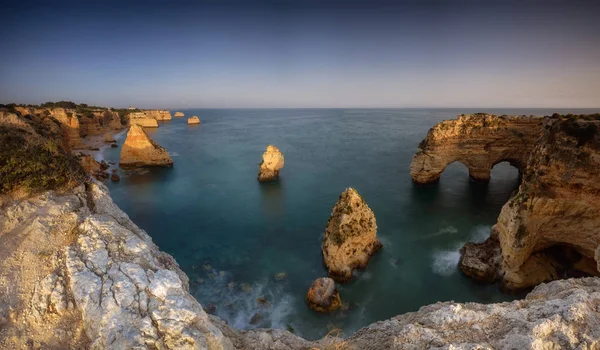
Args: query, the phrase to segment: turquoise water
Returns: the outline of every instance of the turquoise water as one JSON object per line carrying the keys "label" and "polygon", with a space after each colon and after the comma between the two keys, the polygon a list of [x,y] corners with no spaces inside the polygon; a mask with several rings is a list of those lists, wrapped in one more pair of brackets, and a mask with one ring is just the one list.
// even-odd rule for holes
{"label": "turquoise water", "polygon": [[[479,285],[466,278],[457,270],[458,250],[465,241],[481,241],[486,238],[502,206],[518,186],[518,171],[504,162],[494,167],[489,185],[469,181],[467,168],[457,162],[449,166],[436,186],[417,187],[412,184],[409,173],[410,158],[429,128],[438,122],[472,110],[361,110],[355,109],[182,110],[187,117],[161,123],[159,129],[147,130],[152,138],[169,151],[175,163],[172,169],[120,170],[121,182],[108,184],[115,202],[141,227],[146,230],[161,249],[173,255],[190,278],[190,291],[203,305],[216,304],[216,314],[237,328],[271,327],[290,329],[307,338],[320,338],[332,328],[341,328],[347,334],[371,323],[439,301],[470,301],[487,303],[510,300],[494,286]],[[339,286],[341,297],[349,306],[348,310],[325,315],[315,313],[306,306],[304,298],[311,281],[326,274],[320,251],[321,240],[331,209],[341,192],[349,186],[356,188],[374,211],[384,248],[372,259],[366,270],[358,272],[352,282]],[[259,184],[256,179],[261,155],[268,144],[277,145],[286,157],[279,183]],[[490,110],[486,112],[547,115],[557,110]],[[102,157],[118,162],[120,149],[106,148]],[[201,125],[187,126],[186,119],[197,114],[202,121]],[[266,297],[270,306],[257,305],[257,297]],[[284,280],[276,281],[274,276],[282,271],[288,275]],[[121,145],[125,135],[118,138]]]}

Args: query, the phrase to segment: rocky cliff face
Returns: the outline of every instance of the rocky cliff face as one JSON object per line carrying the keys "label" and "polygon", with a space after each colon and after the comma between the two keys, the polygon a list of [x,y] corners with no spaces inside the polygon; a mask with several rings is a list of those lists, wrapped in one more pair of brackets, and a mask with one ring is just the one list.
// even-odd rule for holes
{"label": "rocky cliff face", "polygon": [[355,349],[486,348],[509,349],[543,348],[551,346],[559,348],[594,348],[600,345],[600,309],[600,278],[575,279],[556,281],[538,286],[526,299],[509,303],[483,305],[474,303],[439,303],[423,307],[419,311],[405,314],[370,325],[345,339],[328,337],[318,341],[308,341],[283,330],[260,329],[248,331],[235,330],[216,317],[207,315],[200,304],[188,293],[188,279],[171,256],[160,251],[145,232],[138,227],[113,203],[105,186],[96,181],[62,195],[52,192],[24,200],[13,200],[4,204],[0,213],[0,238],[3,244],[0,250],[0,348],[12,348],[179,349]]}
{"label": "rocky cliff face", "polygon": [[135,112],[129,114],[129,121],[130,125],[139,125],[143,127],[158,127],[158,124],[156,119],[152,117],[150,117],[144,112]]}
{"label": "rocky cliff face", "polygon": [[284,157],[282,152],[276,147],[272,145],[268,145],[266,150],[263,154],[261,162],[259,168],[258,181],[263,182],[274,181],[278,179],[280,170],[284,167]]}
{"label": "rocky cliff face", "polygon": [[172,166],[173,162],[168,153],[165,149],[150,139],[141,126],[135,124],[130,127],[127,137],[122,147],[120,158],[120,165],[129,167],[148,166]]}
{"label": "rocky cliff face", "polygon": [[83,136],[87,136],[102,135],[108,131],[112,131],[119,130],[123,128],[120,118],[117,112],[111,111],[105,110],[107,111],[99,111],[93,112],[93,116],[80,116],[80,134]]}
{"label": "rocky cliff face", "polygon": [[155,119],[158,121],[163,121],[172,120],[172,117],[169,111],[165,110],[148,110],[144,112],[147,116]]}
{"label": "rocky cliff face", "polygon": [[473,179],[485,181],[489,180],[492,167],[499,162],[506,161],[523,171],[530,153],[542,129],[540,118],[521,116],[500,116],[484,114],[473,115],[461,115],[457,119],[444,121],[431,128],[426,137],[419,145],[417,152],[413,157],[410,169],[411,176],[414,182],[424,184],[438,181],[446,166],[456,161],[463,163],[469,170],[469,174]]}
{"label": "rocky cliff face", "polygon": [[339,282],[346,282],[350,280],[354,269],[366,267],[371,256],[381,248],[383,244],[376,238],[377,227],[374,213],[354,188],[347,188],[340,196],[331,213],[322,243],[322,253],[330,277]]}
{"label": "rocky cliff face", "polygon": [[544,118],[541,136],[532,151],[519,190],[502,208],[497,224],[493,227],[491,237],[483,244],[469,244],[464,247],[461,268],[466,274],[476,279],[490,282],[501,279],[503,288],[510,291],[530,288],[540,283],[570,276],[599,275],[595,254],[600,245],[600,182],[600,120],[587,120],[583,118],[566,119],[556,116]]}
{"label": "rocky cliff face", "polygon": [[47,110],[52,117],[53,117],[61,123],[61,128],[65,139],[70,149],[78,149],[83,147],[81,139],[80,130],[80,126],[79,121],[72,110],[67,110],[63,108],[52,108]]}

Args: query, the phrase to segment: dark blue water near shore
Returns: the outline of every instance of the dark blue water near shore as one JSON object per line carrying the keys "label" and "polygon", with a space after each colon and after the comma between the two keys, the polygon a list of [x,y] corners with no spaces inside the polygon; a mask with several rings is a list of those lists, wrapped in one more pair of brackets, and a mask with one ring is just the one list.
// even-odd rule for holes
{"label": "dark blue water near shore", "polygon": [[[347,334],[371,323],[439,301],[472,301],[486,303],[509,300],[494,287],[477,285],[457,271],[458,250],[464,242],[485,239],[501,208],[518,185],[518,171],[505,163],[498,164],[492,171],[492,179],[488,185],[471,182],[463,165],[456,163],[448,167],[437,186],[413,187],[409,174],[409,164],[417,145],[429,128],[438,122],[472,110],[287,109],[217,110],[183,110],[187,117],[161,123],[158,129],[148,131],[152,138],[169,151],[175,163],[173,169],[143,169],[122,173],[122,182],[108,184],[114,200],[141,227],[146,230],[161,249],[173,255],[190,278],[190,291],[203,305],[216,304],[216,314],[238,328],[268,327],[293,328],[297,334],[310,338],[320,338],[332,328],[341,328]],[[349,186],[356,187],[376,214],[379,236],[385,247],[371,260],[367,269],[358,273],[352,282],[339,286],[341,296],[350,309],[327,315],[316,314],[307,308],[304,297],[311,280],[326,275],[320,251],[321,240],[331,209],[341,192]],[[258,184],[256,177],[261,155],[268,144],[277,145],[286,157],[280,183]],[[552,114],[555,110],[488,110],[498,114]],[[120,149],[107,148],[103,155],[106,160],[118,161]],[[193,115],[200,116],[202,125],[187,126],[186,118]],[[255,301],[264,296],[271,305],[261,306]],[[276,281],[274,276],[282,271],[288,275],[284,280]]]}

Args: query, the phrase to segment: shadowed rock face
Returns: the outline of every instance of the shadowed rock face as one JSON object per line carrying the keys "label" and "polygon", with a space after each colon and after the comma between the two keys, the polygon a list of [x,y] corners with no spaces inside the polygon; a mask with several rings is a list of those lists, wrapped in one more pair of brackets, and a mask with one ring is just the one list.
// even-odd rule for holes
{"label": "shadowed rock face", "polygon": [[168,153],[165,149],[150,139],[141,126],[133,124],[128,132],[127,137],[122,147],[120,158],[120,165],[129,167],[146,166],[172,166],[173,162]]}
{"label": "shadowed rock face", "polygon": [[492,236],[482,244],[469,243],[461,250],[462,256],[460,264],[461,270],[476,280],[491,282],[499,278],[505,291],[516,291],[530,288],[540,283],[562,278],[586,275],[599,275],[595,254],[600,245],[600,130],[600,121],[577,119],[568,120],[546,117],[543,122],[541,136],[532,151],[518,192],[503,206],[496,225],[492,229]]}
{"label": "shadowed rock face", "polygon": [[341,195],[332,210],[322,244],[322,251],[325,264],[329,272],[329,276],[339,282],[346,282],[350,280],[354,269],[366,267],[371,256],[381,248],[383,244],[376,238],[377,227],[374,213],[354,188],[348,188]]}
{"label": "shadowed rock face", "polygon": [[268,145],[266,150],[263,154],[259,169],[258,180],[262,182],[274,181],[278,179],[280,169],[284,167],[284,157],[282,152],[276,147],[272,145]]}
{"label": "shadowed rock face", "polygon": [[325,313],[334,311],[341,307],[341,301],[339,293],[336,288],[334,280],[330,278],[324,277],[323,278],[319,278],[312,282],[306,296],[307,302],[310,308],[316,311]]}
{"label": "shadowed rock face", "polygon": [[462,115],[456,119],[444,121],[430,129],[425,139],[420,143],[417,151],[412,160],[410,170],[413,181],[420,184],[430,183],[438,181],[446,166],[456,161],[463,163],[469,170],[469,174],[474,180],[487,181],[490,177],[490,171],[494,165],[503,161],[507,161],[522,171],[527,163],[528,157],[541,131],[541,118],[521,116],[501,116],[482,114]]}

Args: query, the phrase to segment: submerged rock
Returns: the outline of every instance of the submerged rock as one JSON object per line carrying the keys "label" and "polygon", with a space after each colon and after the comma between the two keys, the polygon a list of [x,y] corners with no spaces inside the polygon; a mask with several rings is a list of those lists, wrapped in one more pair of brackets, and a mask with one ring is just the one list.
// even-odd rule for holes
{"label": "submerged rock", "polygon": [[129,130],[125,141],[122,147],[120,161],[119,165],[128,167],[151,166],[164,166],[168,167],[173,165],[173,162],[168,153],[165,149],[150,139],[150,138],[140,125],[132,125]]}
{"label": "submerged rock", "polygon": [[281,281],[287,278],[287,273],[285,272],[279,272],[281,273],[277,273],[274,277],[276,281]]}
{"label": "submerged rock", "polygon": [[174,115],[174,117],[184,117],[184,113],[178,111],[178,113],[177,111]]}
{"label": "submerged rock", "polygon": [[188,118],[187,122],[189,125],[196,124],[200,124],[201,122],[197,116],[193,116],[193,117]]}
{"label": "submerged rock", "polygon": [[331,213],[322,243],[322,252],[325,264],[328,269],[329,276],[339,282],[346,282],[351,279],[353,270],[366,267],[371,256],[383,246],[376,236],[377,230],[375,215],[364,200],[354,188],[347,188],[340,196]]}
{"label": "submerged rock", "polygon": [[272,145],[268,145],[266,150],[263,154],[262,159],[259,170],[258,179],[261,182],[265,182],[277,180],[279,176],[279,171],[283,168],[284,164],[284,157],[282,152],[276,147]]}
{"label": "submerged rock", "polygon": [[340,308],[342,304],[340,296],[333,279],[326,277],[322,277],[313,281],[307,293],[306,298],[308,304],[310,308],[316,311],[324,313],[335,311]]}

